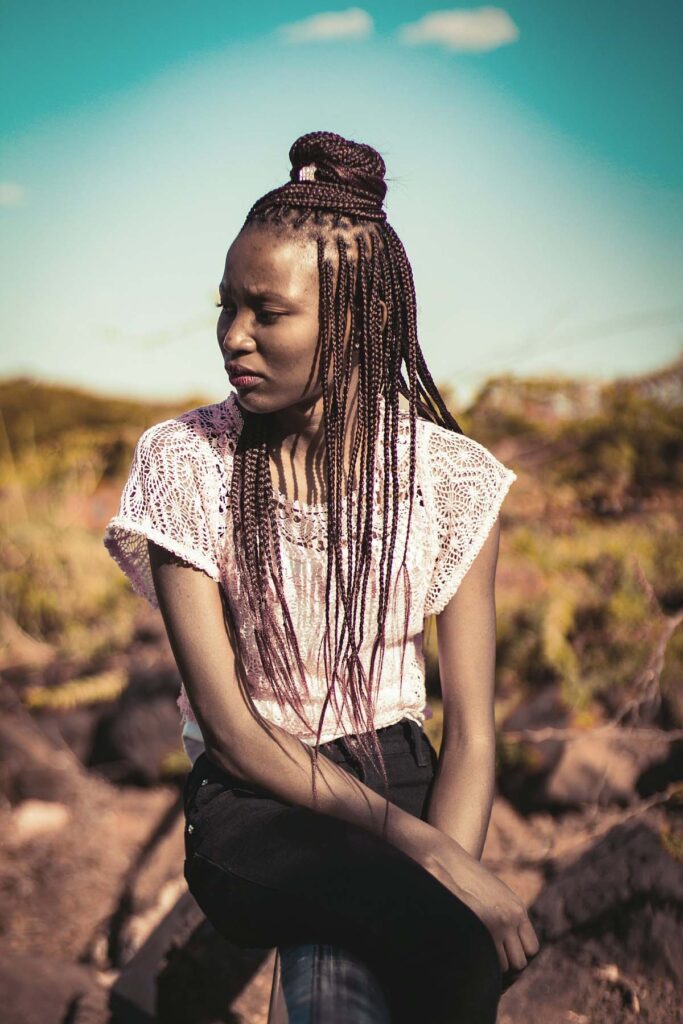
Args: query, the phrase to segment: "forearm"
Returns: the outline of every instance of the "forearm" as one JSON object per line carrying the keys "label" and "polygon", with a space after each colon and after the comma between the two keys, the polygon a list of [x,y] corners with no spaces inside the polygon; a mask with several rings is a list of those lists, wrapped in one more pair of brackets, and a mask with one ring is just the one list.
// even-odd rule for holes
{"label": "forearm", "polygon": [[445,733],[442,743],[436,775],[430,799],[427,817],[429,823],[454,840],[473,857],[480,859],[488,829],[495,788],[495,740],[488,742],[468,742]]}
{"label": "forearm", "polygon": [[[276,726],[271,726],[272,736],[251,715],[241,719],[238,727],[231,729],[231,743],[219,743],[207,749],[207,756],[226,771],[269,790],[277,797],[290,803],[303,805],[319,812],[326,813],[362,827],[393,844],[425,867],[433,853],[443,842],[444,836],[438,829],[389,801],[386,832],[383,832],[385,801],[383,797],[325,756],[319,755],[317,779],[317,804],[313,800],[311,751],[296,737]],[[461,850],[462,857],[469,860],[466,850]]]}

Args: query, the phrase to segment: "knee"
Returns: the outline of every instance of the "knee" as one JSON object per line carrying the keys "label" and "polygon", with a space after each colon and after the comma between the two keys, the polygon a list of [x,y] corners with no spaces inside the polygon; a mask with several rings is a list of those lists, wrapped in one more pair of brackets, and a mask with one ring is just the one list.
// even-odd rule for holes
{"label": "knee", "polygon": [[487,927],[474,911],[456,897],[449,907],[450,912],[440,917],[434,928],[435,938],[442,956],[456,956],[464,971],[478,979],[486,979],[488,983],[500,986],[502,979],[502,971],[496,947],[492,936]]}
{"label": "knee", "polygon": [[488,929],[477,915],[465,904],[454,896],[452,900],[444,900],[431,914],[427,913],[420,919],[420,924],[400,936],[399,960],[405,959],[406,969],[417,969],[437,987],[458,989],[463,995],[468,991],[486,991],[499,997],[502,989],[502,970],[494,941]]}
{"label": "knee", "polygon": [[[411,1024],[416,1020],[427,1020],[432,1024],[495,1024],[502,987],[501,967],[492,937],[481,921],[463,923],[461,915],[450,928],[440,922],[436,927],[426,926],[420,936],[419,949],[404,950],[405,961],[400,972],[394,971],[394,984],[398,985],[396,992],[396,1020],[402,1024]],[[400,973],[401,977],[397,983],[396,976]]]}

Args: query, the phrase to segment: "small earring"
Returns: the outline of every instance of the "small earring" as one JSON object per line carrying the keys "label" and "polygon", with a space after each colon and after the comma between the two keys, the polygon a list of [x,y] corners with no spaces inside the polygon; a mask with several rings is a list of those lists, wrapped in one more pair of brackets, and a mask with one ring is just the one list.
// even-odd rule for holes
{"label": "small earring", "polygon": [[355,350],[360,348],[360,343],[357,339],[357,341],[355,341],[353,346]]}

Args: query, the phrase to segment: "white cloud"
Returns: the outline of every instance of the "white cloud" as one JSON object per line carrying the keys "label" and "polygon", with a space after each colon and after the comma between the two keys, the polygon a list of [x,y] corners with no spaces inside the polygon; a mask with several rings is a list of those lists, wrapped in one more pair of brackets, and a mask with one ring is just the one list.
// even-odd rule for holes
{"label": "white cloud", "polygon": [[0,181],[0,207],[12,207],[20,205],[23,201],[25,194],[25,187],[18,183],[7,181]]}
{"label": "white cloud", "polygon": [[345,11],[321,13],[288,25],[281,26],[278,33],[288,42],[312,42],[352,38],[364,38],[372,33],[374,24],[371,16],[361,8],[353,7]]}
{"label": "white cloud", "polygon": [[469,10],[465,9],[434,11],[425,15],[417,21],[402,26],[399,30],[399,38],[401,42],[414,45],[429,43],[439,44],[451,51],[481,52],[492,50],[506,44],[514,42],[519,38],[519,30],[507,12],[500,8],[488,6]]}

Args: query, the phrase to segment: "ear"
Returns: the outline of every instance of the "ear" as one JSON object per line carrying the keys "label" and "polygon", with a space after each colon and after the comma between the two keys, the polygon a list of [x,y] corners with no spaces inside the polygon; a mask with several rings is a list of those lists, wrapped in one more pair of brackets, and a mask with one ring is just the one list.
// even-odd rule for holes
{"label": "ear", "polygon": [[382,331],[384,331],[387,322],[388,314],[388,310],[385,301],[381,299],[379,300],[382,310]]}

